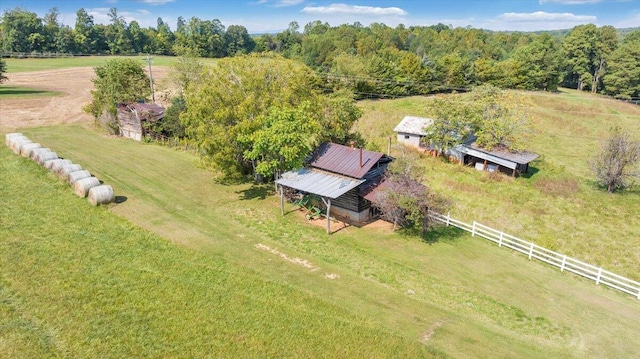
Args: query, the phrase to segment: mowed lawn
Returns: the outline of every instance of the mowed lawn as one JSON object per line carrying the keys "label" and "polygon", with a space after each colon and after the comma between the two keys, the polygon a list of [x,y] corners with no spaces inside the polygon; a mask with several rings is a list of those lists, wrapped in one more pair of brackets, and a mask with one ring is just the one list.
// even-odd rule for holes
{"label": "mowed lawn", "polygon": [[[497,176],[477,171],[473,168],[446,163],[441,159],[411,154],[414,162],[422,166],[427,185],[453,199],[451,216],[469,223],[475,221],[614,272],[640,281],[640,187],[611,195],[595,184],[589,168],[589,161],[600,147],[612,126],[619,125],[635,138],[640,140],[640,106],[609,99],[602,96],[563,89],[559,93],[537,92],[520,92],[530,104],[529,118],[531,127],[528,142],[528,149],[539,154],[539,158],[530,164],[531,174],[514,179],[508,176]],[[365,116],[355,126],[378,149],[386,151],[389,136],[396,143],[394,128],[405,115],[431,117],[426,108],[430,97],[411,97],[395,100],[361,101]],[[403,156],[399,148],[392,148],[392,155]]]}
{"label": "mowed lawn", "polygon": [[185,152],[102,135],[92,129],[73,125],[23,130],[27,136],[88,169],[101,180],[114,187],[120,203],[104,208],[92,208],[66,185],[36,165],[1,148],[0,191],[5,204],[1,207],[0,257],[1,289],[0,356],[127,357],[153,356],[170,357],[471,357],[627,357],[640,351],[640,304],[637,299],[554,269],[451,228],[438,230],[428,242],[401,232],[391,233],[385,228],[346,228],[327,236],[323,227],[308,223],[290,207],[283,218],[272,185],[219,185],[208,171],[198,168],[196,158]]}
{"label": "mowed lawn", "polygon": [[[94,56],[72,57],[48,58],[25,58],[21,59],[15,58],[5,58],[8,73],[23,72],[41,71],[73,67],[94,67],[103,65],[109,60],[117,58],[122,58],[135,59],[141,64],[147,66],[147,56],[138,55],[134,56]],[[151,55],[151,62],[152,66],[170,66],[179,58],[170,56]],[[200,60],[205,64],[211,66],[216,63],[216,59],[204,58]]]}

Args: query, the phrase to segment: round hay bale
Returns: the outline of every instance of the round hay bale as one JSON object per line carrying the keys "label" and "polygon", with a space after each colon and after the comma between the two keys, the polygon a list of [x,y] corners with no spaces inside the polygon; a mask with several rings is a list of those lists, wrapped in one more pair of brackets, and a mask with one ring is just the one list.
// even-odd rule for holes
{"label": "round hay bale", "polygon": [[58,158],[60,159],[55,159],[47,161],[44,163],[44,167],[49,170],[56,173],[59,168],[65,165],[72,164],[71,160],[66,159],[62,159]]}
{"label": "round hay bale", "polygon": [[94,206],[115,202],[115,195],[112,186],[108,185],[100,185],[90,189],[88,193],[88,201]]}
{"label": "round hay bale", "polygon": [[15,154],[20,154],[21,152],[20,153],[22,146],[23,146],[27,144],[33,143],[33,142],[25,137],[24,138],[18,137],[17,138],[13,140],[13,142],[12,149]]}
{"label": "round hay bale", "polygon": [[35,161],[36,161],[37,155],[42,152],[51,152],[51,149],[49,148],[40,147],[40,148],[33,149],[30,154],[30,158]]}
{"label": "round hay bale", "polygon": [[60,167],[57,171],[58,176],[63,179],[67,180],[70,173],[83,170],[81,166],[77,164],[68,164]]}
{"label": "round hay bale", "polygon": [[44,166],[44,163],[47,161],[59,158],[57,154],[57,153],[49,151],[50,152],[40,152],[36,157],[36,162],[39,164]]}
{"label": "round hay bale", "polygon": [[11,140],[16,137],[21,136],[25,136],[21,133],[7,133],[5,136],[5,142],[6,146],[11,147]]}
{"label": "round hay bale", "polygon": [[11,148],[13,150],[15,146],[17,141],[26,140],[28,140],[29,139],[25,136],[21,134],[20,135],[14,136],[11,137],[7,139],[7,146]]}
{"label": "round hay bale", "polygon": [[20,153],[23,157],[27,157],[27,159],[30,155],[31,151],[37,148],[41,148],[41,144],[37,143],[29,143],[29,144],[22,145],[20,149]]}
{"label": "round hay bale", "polygon": [[95,177],[89,177],[87,178],[81,179],[75,182],[73,186],[74,191],[77,196],[81,197],[86,197],[90,189],[97,186],[100,186],[100,181]]}
{"label": "round hay bale", "polygon": [[89,171],[85,170],[81,170],[79,171],[75,171],[68,174],[67,181],[72,185],[79,180],[82,179],[91,177],[91,175]]}

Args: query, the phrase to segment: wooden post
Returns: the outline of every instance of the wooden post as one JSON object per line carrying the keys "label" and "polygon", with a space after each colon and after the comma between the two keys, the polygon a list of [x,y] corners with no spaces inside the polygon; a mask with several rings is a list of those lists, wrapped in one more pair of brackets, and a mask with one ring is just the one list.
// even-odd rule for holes
{"label": "wooden post", "polygon": [[502,246],[503,238],[504,233],[502,232],[500,232],[499,241],[499,247],[501,247]]}
{"label": "wooden post", "polygon": [[330,225],[330,216],[331,204],[331,200],[329,197],[327,205],[327,226],[326,228],[327,234],[331,234]]}
{"label": "wooden post", "polygon": [[392,141],[392,137],[391,136],[387,139],[389,139],[388,144],[388,148],[387,155],[390,156],[391,145]]}
{"label": "wooden post", "polygon": [[567,256],[565,255],[563,255],[563,258],[561,266],[561,272],[563,272],[565,268]]}
{"label": "wooden post", "polygon": [[446,226],[448,227],[450,224],[450,212],[448,212],[446,220]]}
{"label": "wooden post", "polygon": [[515,177],[516,173],[516,169],[514,168],[512,172],[512,177]]}
{"label": "wooden post", "polygon": [[281,215],[285,216],[284,215],[284,202],[283,187],[284,186],[280,185],[280,199],[281,211]]}
{"label": "wooden post", "polygon": [[477,222],[473,221],[472,226],[472,237],[475,236],[475,231],[476,223]]}
{"label": "wooden post", "polygon": [[483,165],[483,171],[487,170],[486,169],[487,164],[487,160],[485,158]]}
{"label": "wooden post", "polygon": [[599,269],[596,280],[596,284],[599,284],[600,282],[602,272],[602,268],[599,268]]}

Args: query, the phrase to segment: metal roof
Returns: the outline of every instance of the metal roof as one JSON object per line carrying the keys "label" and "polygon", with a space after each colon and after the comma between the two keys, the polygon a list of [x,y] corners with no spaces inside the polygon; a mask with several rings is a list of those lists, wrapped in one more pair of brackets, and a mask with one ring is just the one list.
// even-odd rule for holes
{"label": "metal roof", "polygon": [[294,170],[284,173],[281,178],[276,181],[277,184],[295,189],[301,191],[333,199],[337,198],[366,181],[363,179],[356,179],[338,175],[314,169],[306,168]]}
{"label": "metal roof", "polygon": [[512,152],[505,150],[495,150],[489,151],[478,146],[475,141],[475,140],[461,145],[456,148],[458,151],[465,153],[497,163],[513,169],[517,166],[513,165],[509,165],[503,164],[496,160],[495,158],[517,164],[526,164],[536,159],[539,155],[535,153],[523,151],[521,152]]}
{"label": "metal roof", "polygon": [[417,117],[413,116],[405,116],[402,120],[394,129],[395,132],[399,132],[419,135],[426,136],[425,128],[431,125],[435,121],[430,118]]}
{"label": "metal roof", "polygon": [[[332,143],[323,143],[315,150],[309,163],[311,167],[317,168],[345,176],[356,178],[361,178],[385,155],[382,153],[370,151]],[[362,151],[362,167],[360,164],[360,151]]]}

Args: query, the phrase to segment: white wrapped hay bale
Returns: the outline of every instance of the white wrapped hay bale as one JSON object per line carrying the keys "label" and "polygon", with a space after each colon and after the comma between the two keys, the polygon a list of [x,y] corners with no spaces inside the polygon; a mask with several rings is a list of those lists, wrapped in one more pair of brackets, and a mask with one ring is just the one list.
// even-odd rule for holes
{"label": "white wrapped hay bale", "polygon": [[16,137],[23,136],[23,137],[25,136],[21,133],[7,133],[5,136],[5,142],[6,146],[11,147],[12,139]]}
{"label": "white wrapped hay bale", "polygon": [[36,157],[36,162],[39,164],[44,166],[44,163],[47,161],[59,158],[56,152],[48,151],[50,152],[40,152]]}
{"label": "white wrapped hay bale", "polygon": [[20,153],[22,146],[23,146],[27,144],[33,143],[32,141],[27,138],[23,136],[24,137],[17,137],[13,140],[12,145],[12,149],[15,154],[20,154],[21,152]]}
{"label": "white wrapped hay bale", "polygon": [[30,154],[30,158],[35,161],[36,161],[37,155],[42,152],[51,152],[51,148],[41,147],[39,148],[33,149]]}
{"label": "white wrapped hay bale", "polygon": [[115,202],[115,195],[112,186],[108,185],[100,185],[90,189],[88,193],[88,201],[94,206],[96,206]]}
{"label": "white wrapped hay bale", "polygon": [[75,182],[73,186],[74,191],[77,196],[81,197],[86,197],[90,189],[97,186],[100,186],[100,181],[95,177],[89,177],[87,178],[81,179]]}
{"label": "white wrapped hay bale", "polygon": [[28,144],[22,145],[20,149],[20,154],[24,157],[30,157],[31,152],[35,149],[37,148],[41,148],[42,147],[41,144],[37,143],[30,143]]}
{"label": "white wrapped hay bale", "polygon": [[68,174],[67,180],[69,184],[74,185],[77,181],[82,179],[91,177],[91,175],[89,171],[85,170],[81,170],[79,171],[75,171]]}
{"label": "white wrapped hay bale", "polygon": [[57,173],[58,169],[63,166],[65,165],[72,164],[71,160],[58,158],[58,159],[49,160],[44,163],[44,167],[49,170],[55,173]]}
{"label": "white wrapped hay bale", "polygon": [[67,180],[70,173],[83,170],[81,166],[77,164],[68,164],[62,166],[58,168],[57,173],[60,178]]}

